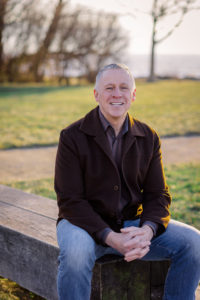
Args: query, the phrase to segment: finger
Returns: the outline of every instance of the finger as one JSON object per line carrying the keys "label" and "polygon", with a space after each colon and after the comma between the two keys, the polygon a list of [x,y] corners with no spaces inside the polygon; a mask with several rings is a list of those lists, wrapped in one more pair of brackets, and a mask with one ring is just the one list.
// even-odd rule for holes
{"label": "finger", "polygon": [[150,246],[151,242],[149,240],[145,240],[139,239],[137,238],[138,237],[134,238],[124,243],[124,248],[128,250],[128,249],[139,248],[143,248],[147,246]]}
{"label": "finger", "polygon": [[131,226],[129,227],[121,228],[120,231],[124,233],[128,233],[134,231],[138,229],[138,227]]}
{"label": "finger", "polygon": [[148,247],[146,247],[142,249],[137,249],[137,250],[135,249],[125,254],[124,259],[128,262],[133,261],[131,260],[139,259],[143,257],[148,253],[150,248]]}
{"label": "finger", "polygon": [[143,229],[136,227],[130,226],[132,227],[128,227],[120,229],[121,232],[126,234],[128,233],[132,235],[133,236],[140,235],[144,235],[145,233]]}
{"label": "finger", "polygon": [[137,256],[137,258],[143,257],[149,250],[150,249],[149,246],[147,246],[143,248],[137,248],[133,249],[128,252],[126,252],[125,257],[128,258],[133,256]]}

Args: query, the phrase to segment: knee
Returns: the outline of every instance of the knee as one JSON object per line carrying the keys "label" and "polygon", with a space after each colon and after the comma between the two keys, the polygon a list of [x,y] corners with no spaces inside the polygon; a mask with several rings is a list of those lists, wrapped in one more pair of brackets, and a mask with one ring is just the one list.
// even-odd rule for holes
{"label": "knee", "polygon": [[191,237],[190,244],[190,252],[192,257],[196,264],[198,264],[200,267],[200,233],[197,233],[192,239]]}
{"label": "knee", "polygon": [[189,226],[187,231],[185,232],[184,237],[184,246],[183,248],[185,253],[190,260],[192,262],[198,266],[200,266],[200,232],[196,229],[190,226]]}

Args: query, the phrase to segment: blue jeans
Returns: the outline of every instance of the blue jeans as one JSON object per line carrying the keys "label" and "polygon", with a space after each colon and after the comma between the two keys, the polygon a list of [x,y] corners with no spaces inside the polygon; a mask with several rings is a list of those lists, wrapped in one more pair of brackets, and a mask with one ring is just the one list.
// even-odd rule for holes
{"label": "blue jeans", "polygon": [[[164,300],[195,300],[195,293],[200,277],[200,233],[197,229],[177,221],[171,220],[165,232],[161,235],[153,239],[151,243],[150,250],[142,260],[161,260],[170,259],[171,263],[165,283]],[[120,255],[116,250],[110,247],[106,247],[96,244],[92,237],[84,230],[72,224],[66,220],[61,220],[57,227],[57,237],[60,250],[58,274],[58,290],[59,300],[90,300],[92,271],[96,260],[106,254],[116,254]],[[133,226],[139,226],[139,220],[124,221],[124,227]]]}

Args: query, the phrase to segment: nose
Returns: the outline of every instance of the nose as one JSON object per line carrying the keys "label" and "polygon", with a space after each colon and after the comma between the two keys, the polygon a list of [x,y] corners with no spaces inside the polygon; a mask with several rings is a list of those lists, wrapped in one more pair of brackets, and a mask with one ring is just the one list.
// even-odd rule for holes
{"label": "nose", "polygon": [[121,97],[121,92],[119,88],[115,88],[113,91],[113,97],[117,98]]}

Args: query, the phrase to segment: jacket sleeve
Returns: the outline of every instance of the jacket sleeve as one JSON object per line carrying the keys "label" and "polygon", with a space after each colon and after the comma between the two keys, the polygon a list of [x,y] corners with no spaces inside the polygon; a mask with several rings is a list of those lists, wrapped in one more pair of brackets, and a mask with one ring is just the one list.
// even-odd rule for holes
{"label": "jacket sleeve", "polygon": [[65,218],[73,224],[82,228],[88,232],[98,243],[102,243],[98,238],[97,232],[105,228],[109,227],[102,219],[99,215],[92,207],[89,202],[85,197],[84,186],[84,178],[83,174],[84,172],[81,167],[79,154],[74,139],[70,137],[70,132],[63,130],[61,133],[58,148],[56,159],[55,172],[55,189],[57,196],[58,205],[59,211],[59,219]]}
{"label": "jacket sleeve", "polygon": [[154,222],[158,225],[158,229],[157,234],[162,233],[166,228],[170,220],[170,216],[169,207],[171,203],[171,197],[166,182],[163,168],[161,150],[160,141],[156,133],[154,132],[153,153],[145,179],[143,191],[143,211],[141,219],[141,226],[145,221],[149,221]]}

